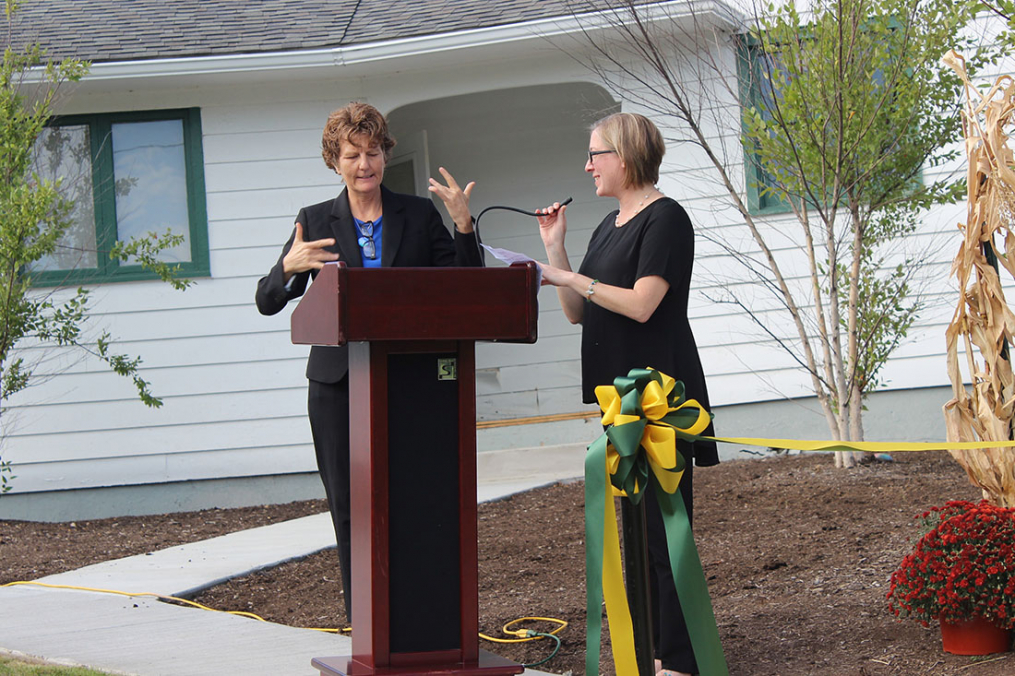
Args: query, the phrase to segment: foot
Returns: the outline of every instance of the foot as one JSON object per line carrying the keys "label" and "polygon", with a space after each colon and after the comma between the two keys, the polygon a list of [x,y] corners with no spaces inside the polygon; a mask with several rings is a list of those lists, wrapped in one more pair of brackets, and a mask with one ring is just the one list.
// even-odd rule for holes
{"label": "foot", "polygon": [[657,671],[656,676],[693,676],[685,672],[680,672],[672,670],[665,669],[661,669]]}

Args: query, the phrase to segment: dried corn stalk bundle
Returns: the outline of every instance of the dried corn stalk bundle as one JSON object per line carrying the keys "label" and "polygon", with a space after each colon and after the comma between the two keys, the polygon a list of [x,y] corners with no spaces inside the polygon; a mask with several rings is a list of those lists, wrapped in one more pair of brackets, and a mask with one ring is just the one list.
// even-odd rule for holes
{"label": "dried corn stalk bundle", "polygon": [[[953,318],[946,332],[948,373],[955,397],[943,406],[949,441],[1006,441],[1012,439],[1015,393],[1010,351],[1015,349],[1015,316],[1005,301],[998,269],[1015,277],[1015,201],[1015,175],[1012,150],[1008,145],[1008,133],[1015,123],[1015,80],[1009,76],[1000,77],[989,91],[981,94],[969,81],[962,57],[951,51],[943,60],[965,81],[966,101],[962,116],[968,165],[968,217],[965,225],[958,225],[964,236],[951,270],[957,279],[961,296]],[[973,482],[983,490],[985,498],[997,505],[1015,508],[1015,451],[990,447],[986,442],[982,450],[950,451]],[[971,392],[966,389],[959,357],[960,340],[965,349],[966,377],[972,384]]]}

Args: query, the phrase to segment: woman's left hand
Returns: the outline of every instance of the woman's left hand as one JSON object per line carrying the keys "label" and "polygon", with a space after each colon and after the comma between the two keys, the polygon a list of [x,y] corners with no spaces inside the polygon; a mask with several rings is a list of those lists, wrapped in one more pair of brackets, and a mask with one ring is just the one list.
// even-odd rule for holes
{"label": "woman's left hand", "polygon": [[469,208],[469,197],[476,182],[469,182],[463,190],[448,171],[441,166],[439,170],[446,181],[447,185],[442,184],[434,178],[429,179],[429,191],[437,195],[444,203],[456,227],[460,232],[469,233],[473,231],[472,217]]}
{"label": "woman's left hand", "polygon": [[569,279],[575,275],[572,271],[568,271],[546,264],[535,261],[542,271],[541,285],[549,285],[557,287],[567,286]]}

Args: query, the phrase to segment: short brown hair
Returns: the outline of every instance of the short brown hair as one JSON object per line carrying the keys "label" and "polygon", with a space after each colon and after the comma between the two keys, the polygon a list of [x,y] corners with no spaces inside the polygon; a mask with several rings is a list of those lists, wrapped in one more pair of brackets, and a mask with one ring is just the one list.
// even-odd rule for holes
{"label": "short brown hair", "polygon": [[665,143],[660,132],[654,123],[644,116],[634,113],[618,113],[607,116],[596,123],[591,127],[611,150],[615,150],[625,165],[625,178],[624,187],[637,186],[657,183],[659,179],[659,170],[665,150]]}
{"label": "short brown hair", "polygon": [[391,152],[397,142],[389,131],[386,119],[374,106],[360,102],[352,102],[344,107],[333,111],[329,116],[323,131],[322,142],[322,157],[329,168],[337,171],[342,142],[351,143],[354,136],[365,136],[371,146],[375,144],[381,147],[386,161],[390,158]]}

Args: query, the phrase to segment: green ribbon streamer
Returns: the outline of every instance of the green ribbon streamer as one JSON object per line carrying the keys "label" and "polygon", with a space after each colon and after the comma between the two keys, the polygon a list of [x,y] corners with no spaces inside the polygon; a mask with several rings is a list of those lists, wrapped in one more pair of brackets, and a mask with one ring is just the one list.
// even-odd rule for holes
{"label": "green ribbon streamer", "polygon": [[[729,676],[706,581],[683,500],[679,493],[671,494],[665,492],[656,484],[656,494],[663,518],[672,573],[700,674],[704,676]],[[678,465],[683,465],[683,458],[678,453]]]}
{"label": "green ribbon streamer", "polygon": [[586,589],[587,603],[586,626],[586,674],[598,674],[599,670],[601,639],[603,591],[602,586],[603,565],[605,500],[608,493],[606,455],[607,443],[605,437],[599,437],[589,448],[585,459],[586,563]]}
{"label": "green ribbon streamer", "polygon": [[[646,369],[632,369],[627,375],[616,378],[612,384],[621,398],[621,414],[640,417],[639,421],[610,427],[589,446],[585,462],[587,608],[586,674],[598,673],[602,625],[602,589],[605,501],[611,497],[606,477],[635,504],[639,503],[645,490],[656,490],[665,530],[671,569],[700,673],[704,676],[729,676],[704,574],[683,501],[678,491],[667,493],[653,476],[641,440],[647,424],[660,424],[673,428],[678,437],[692,442],[700,436],[683,432],[697,420],[699,409],[689,406],[669,413],[657,422],[646,419],[641,406],[642,391],[653,380],[662,385],[663,379],[657,371]],[[685,402],[685,387],[678,380],[666,400],[671,409]],[[617,471],[611,476],[607,469],[607,453],[611,445],[619,456]],[[685,469],[684,457],[677,451],[675,468],[668,470],[678,474]]]}

